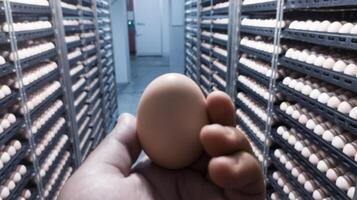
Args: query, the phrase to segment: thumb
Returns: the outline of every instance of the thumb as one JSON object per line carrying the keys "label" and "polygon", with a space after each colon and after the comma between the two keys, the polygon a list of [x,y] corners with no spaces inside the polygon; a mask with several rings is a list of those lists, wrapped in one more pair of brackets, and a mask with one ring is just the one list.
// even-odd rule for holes
{"label": "thumb", "polygon": [[122,114],[118,119],[115,128],[91,154],[85,163],[86,167],[89,165],[106,165],[109,167],[114,167],[114,169],[119,170],[124,177],[129,175],[131,167],[138,157],[141,151],[141,147],[138,141],[136,130],[136,118],[129,114]]}

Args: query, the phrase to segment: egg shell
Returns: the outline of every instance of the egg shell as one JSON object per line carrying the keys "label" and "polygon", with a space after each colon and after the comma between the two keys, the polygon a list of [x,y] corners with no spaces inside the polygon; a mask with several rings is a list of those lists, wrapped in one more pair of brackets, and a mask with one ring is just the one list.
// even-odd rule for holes
{"label": "egg shell", "polygon": [[[202,150],[199,135],[201,128],[209,123],[206,108],[206,103],[205,98],[199,87],[192,80],[181,74],[167,74],[159,77],[149,84],[143,94],[138,106],[137,127],[138,137],[145,152],[152,161],[160,166],[171,169],[177,169],[185,167],[196,161],[201,154]],[[187,115],[188,112],[192,114]]]}
{"label": "egg shell", "polygon": [[298,181],[300,184],[304,184],[308,179],[307,175],[305,174],[307,173],[301,173],[298,177]]}
{"label": "egg shell", "polygon": [[319,124],[320,125],[316,125],[316,127],[314,129],[314,133],[320,136],[322,136],[325,131],[326,131],[324,127],[323,126]]}
{"label": "egg shell", "polygon": [[7,152],[2,152],[2,153],[0,157],[1,161],[5,164],[10,161],[11,157]]}
{"label": "egg shell", "polygon": [[327,105],[328,106],[332,108],[337,109],[338,106],[341,102],[338,97],[334,96],[332,97],[328,100]]}
{"label": "egg shell", "polygon": [[9,188],[4,186],[0,186],[0,196],[2,199],[6,199],[10,194],[10,192]]}
{"label": "egg shell", "polygon": [[329,26],[330,26],[331,22],[327,20],[326,20],[322,22],[321,23],[318,29],[319,32],[326,32],[327,31]]}
{"label": "egg shell", "polygon": [[309,96],[310,98],[314,99],[318,99],[318,97],[319,97],[321,93],[319,89],[316,89],[312,90]]}
{"label": "egg shell", "polygon": [[354,185],[354,181],[357,179],[352,177],[354,177],[354,175],[346,174],[348,175],[341,176],[337,178],[336,182],[336,186],[345,191],[346,191],[351,187]]}
{"label": "egg shell", "polygon": [[325,61],[325,60],[324,56],[321,55],[316,58],[314,63],[312,63],[316,66],[322,67]]}
{"label": "egg shell", "polygon": [[306,115],[302,114],[299,118],[298,122],[305,125],[309,119],[308,118]]}
{"label": "egg shell", "polygon": [[357,107],[355,107],[350,111],[349,116],[350,118],[355,119],[357,120]]}
{"label": "egg shell", "polygon": [[342,26],[341,22],[336,21],[332,23],[328,26],[327,32],[334,33],[340,32],[339,31],[342,27]]}
{"label": "egg shell", "polygon": [[325,141],[332,142],[333,139],[336,135],[336,133],[331,130],[327,130],[323,133],[322,137]]}
{"label": "egg shell", "polygon": [[304,184],[304,188],[309,192],[312,193],[318,186],[315,181],[310,180],[308,181]]}
{"label": "egg shell", "polygon": [[356,140],[353,142],[349,143],[345,145],[343,149],[343,153],[349,156],[350,157],[352,157],[356,155],[357,153],[357,140]]}
{"label": "egg shell", "polygon": [[342,113],[345,114],[349,114],[352,109],[352,107],[350,103],[345,101],[344,101],[340,103],[337,110]]}
{"label": "egg shell", "polygon": [[339,72],[343,73],[341,72],[345,72],[344,71],[347,66],[347,65],[344,61],[340,60],[338,61],[334,64],[334,65],[332,69],[333,69],[333,71]]}
{"label": "egg shell", "polygon": [[322,66],[322,67],[328,69],[332,69],[334,67],[335,63],[336,63],[334,59],[330,57],[329,57],[326,59],[325,60]]}
{"label": "egg shell", "polygon": [[313,198],[316,199],[324,199],[326,197],[326,193],[323,189],[319,188],[321,189],[314,190],[313,193]]}
{"label": "egg shell", "polygon": [[354,64],[350,64],[347,66],[346,67],[343,72],[344,74],[352,76],[356,76],[357,74],[357,66]]}
{"label": "egg shell", "polygon": [[339,33],[345,34],[350,33],[354,26],[352,23],[348,23],[344,24],[339,30]]}
{"label": "egg shell", "polygon": [[351,29],[350,34],[357,34],[357,25],[356,25]]}
{"label": "egg shell", "polygon": [[355,193],[355,187],[351,187],[351,189],[350,187],[347,193],[347,196],[351,199],[352,199]]}
{"label": "egg shell", "polygon": [[14,189],[16,186],[14,181],[10,180],[6,181],[5,185],[10,191]]}

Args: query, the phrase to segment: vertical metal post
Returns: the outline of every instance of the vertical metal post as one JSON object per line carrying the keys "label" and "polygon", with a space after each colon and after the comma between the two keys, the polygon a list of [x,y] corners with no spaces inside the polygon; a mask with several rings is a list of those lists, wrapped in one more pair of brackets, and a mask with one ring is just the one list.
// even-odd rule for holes
{"label": "vertical metal post", "polygon": [[[96,52],[97,59],[97,65],[99,72],[100,91],[102,100],[101,101],[102,110],[101,115],[104,121],[109,119],[105,119],[105,105],[104,98],[103,79],[103,67],[101,62],[102,56],[100,52],[100,41],[99,30],[98,19],[97,6],[97,2],[96,0],[92,0],[92,7],[94,15],[93,21],[94,21],[96,37],[96,45],[97,53]],[[106,131],[105,123],[102,123],[102,128]],[[98,133],[93,133],[96,134]]]}
{"label": "vertical metal post", "polygon": [[277,0],[276,21],[277,21],[275,26],[274,37],[274,50],[272,56],[271,67],[272,71],[272,75],[270,79],[269,88],[269,95],[267,109],[266,108],[267,115],[265,131],[264,152],[264,172],[265,178],[267,175],[268,164],[269,158],[269,141],[271,137],[272,124],[274,115],[274,105],[276,90],[276,79],[278,71],[278,68],[279,50],[281,38],[280,39],[281,33],[281,22],[283,19],[284,0]]}
{"label": "vertical metal post", "polygon": [[196,75],[199,82],[200,85],[201,69],[200,71],[201,65],[201,30],[201,17],[202,3],[201,5],[202,0],[197,0],[197,34],[196,32],[197,40],[196,44],[197,50],[196,61],[197,73]]}
{"label": "vertical metal post", "polygon": [[[113,4],[112,0],[108,0],[109,7],[108,9],[109,13],[110,27],[110,31],[111,29],[110,34],[112,39],[111,40],[113,44],[113,42],[112,21],[112,2]],[[114,55],[115,55],[115,50],[112,45],[112,50],[113,56],[112,56],[114,72],[115,78],[116,76],[116,72],[115,68],[116,64]],[[114,118],[113,122],[111,123],[115,124],[116,119],[119,116],[119,109],[117,108],[116,114],[116,118]],[[117,84],[115,81],[115,89],[117,90],[116,92],[118,91]],[[117,97],[117,106],[118,108],[119,106],[119,100]],[[118,98],[118,95],[117,96]]]}
{"label": "vertical metal post", "polygon": [[52,19],[53,25],[55,29],[55,38],[58,56],[59,57],[58,61],[61,77],[60,75],[60,80],[63,86],[64,94],[65,107],[66,107],[67,122],[70,130],[70,138],[72,143],[74,154],[75,167],[78,168],[81,163],[81,154],[79,146],[78,125],[76,119],[76,110],[74,104],[74,96],[72,90],[72,81],[70,75],[70,69],[69,62],[67,58],[68,53],[66,44],[65,39],[65,30],[63,24],[63,15],[60,0],[49,0],[50,5],[52,14]]}
{"label": "vertical metal post", "polygon": [[36,183],[39,196],[41,200],[43,197],[43,186],[39,171],[40,171],[39,163],[36,154],[36,145],[33,137],[32,128],[32,124],[31,115],[26,103],[28,100],[26,90],[23,83],[23,77],[21,63],[20,59],[18,55],[18,50],[16,34],[13,25],[13,18],[12,13],[11,4],[9,0],[4,0],[5,16],[7,22],[9,26],[9,33],[11,48],[11,50],[14,55],[14,65],[16,73],[16,78],[19,85],[20,100],[21,108],[24,114],[26,132],[29,142],[31,153],[31,157],[34,169],[36,179]]}
{"label": "vertical metal post", "polygon": [[226,91],[232,99],[235,99],[236,87],[236,75],[238,56],[237,58],[238,50],[238,39],[239,39],[238,35],[240,20],[240,10],[238,6],[239,6],[241,0],[230,0],[229,7],[229,17],[228,38],[228,42],[227,49],[228,53],[227,64],[227,73],[226,77],[227,85]]}

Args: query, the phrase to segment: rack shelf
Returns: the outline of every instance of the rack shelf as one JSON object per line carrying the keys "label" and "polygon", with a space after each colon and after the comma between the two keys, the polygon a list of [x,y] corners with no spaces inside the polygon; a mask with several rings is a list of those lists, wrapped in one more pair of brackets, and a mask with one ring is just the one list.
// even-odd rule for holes
{"label": "rack shelf", "polygon": [[6,180],[6,177],[11,173],[14,168],[14,166],[17,166],[25,157],[29,151],[28,150],[29,146],[27,143],[23,143],[22,146],[22,148],[18,151],[17,151],[15,155],[11,157],[10,161],[3,165],[5,166],[0,170],[0,180]]}
{"label": "rack shelf", "polygon": [[14,69],[12,65],[8,63],[7,63],[3,65],[0,65],[0,77],[10,74],[14,72]]}
{"label": "rack shelf", "polygon": [[322,8],[341,7],[348,6],[348,7],[357,5],[357,2],[354,0],[319,0],[309,1],[293,0],[289,0],[288,2],[287,0],[286,7],[289,9],[309,8]]}
{"label": "rack shelf", "polygon": [[339,48],[357,50],[357,35],[347,34],[331,33],[317,32],[301,30],[287,29],[283,31],[283,37],[289,39],[306,42],[330,47],[335,47]]}
{"label": "rack shelf", "polygon": [[256,80],[266,86],[269,86],[270,81],[269,78],[249,68],[245,65],[241,63],[238,63],[238,68],[239,74],[247,75],[248,76],[255,79]]}
{"label": "rack shelf", "polygon": [[261,104],[265,106],[269,105],[268,104],[268,101],[258,94],[243,84],[239,83],[239,81],[237,81],[238,89],[239,90],[240,90],[246,94],[247,94],[255,100]]}
{"label": "rack shelf", "polygon": [[16,122],[13,124],[6,130],[1,134],[0,135],[0,146],[4,145],[5,144],[13,138],[14,138],[15,135],[19,133],[20,129],[23,128],[24,121],[23,118],[18,118]]}
{"label": "rack shelf", "polygon": [[250,26],[241,26],[241,32],[246,33],[257,35],[265,36],[270,37],[274,37],[274,35],[275,29],[273,28],[258,27]]}
{"label": "rack shelf", "polygon": [[248,5],[243,5],[242,8],[242,13],[246,13],[263,12],[275,12],[275,11],[277,7],[276,1],[269,1],[271,2],[260,3]]}
{"label": "rack shelf", "polygon": [[[297,160],[304,168],[307,172],[309,172],[316,181],[322,186],[328,190],[330,194],[334,194],[336,198],[338,195],[338,199],[348,200],[349,199],[345,193],[341,190],[333,183],[321,172],[307,160],[298,152],[288,144],[275,133],[274,132],[272,133],[274,140],[280,144],[284,150],[291,154],[293,158]],[[281,163],[278,161],[273,161],[274,165],[278,165]],[[274,155],[271,155],[271,159],[275,159]]]}
{"label": "rack shelf", "polygon": [[39,162],[39,163],[43,163],[45,159],[49,156],[50,156],[51,151],[53,150],[55,145],[57,145],[61,137],[61,136],[65,135],[66,128],[65,124],[58,132],[56,135],[46,147],[46,148],[37,158]]}
{"label": "rack shelf", "polygon": [[30,93],[31,93],[37,90],[41,89],[42,86],[46,83],[50,82],[54,80],[58,80],[59,78],[59,72],[57,69],[42,77],[36,81],[24,87],[27,92]]}
{"label": "rack shelf", "polygon": [[241,125],[244,130],[245,130],[245,133],[247,133],[250,139],[254,142],[261,152],[264,152],[264,145],[257,137],[253,131],[249,128],[245,122],[238,117],[237,118],[237,124]]}
{"label": "rack shelf", "polygon": [[57,54],[56,49],[54,49],[44,52],[41,53],[21,60],[21,65],[23,69],[27,68],[40,63],[44,61],[52,58],[56,56]]}
{"label": "rack shelf", "polygon": [[31,111],[30,110],[30,114],[32,118],[36,118],[48,108],[51,103],[52,103],[62,95],[62,93],[61,89],[56,90],[54,93],[50,95],[42,102],[35,108]]}
{"label": "rack shelf", "polygon": [[271,62],[272,58],[272,54],[252,48],[245,46],[241,45],[243,46],[240,46],[239,51],[252,55],[253,55],[267,62]]}
{"label": "rack shelf", "polygon": [[255,121],[260,128],[264,130],[265,128],[265,126],[266,122],[265,122],[259,117],[248,107],[243,103],[240,99],[236,98],[236,103],[240,109],[241,108],[253,121]]}
{"label": "rack shelf", "polygon": [[280,59],[280,63],[283,67],[300,72],[318,79],[322,80],[340,87],[344,88],[353,92],[357,92],[357,77],[354,77],[337,72],[310,64],[288,58],[284,56]]}
{"label": "rack shelf", "polygon": [[[50,10],[49,6],[42,6],[29,4],[19,3],[10,2],[12,13],[13,11],[13,15],[25,14],[30,15],[48,15],[50,14]],[[0,14],[5,14],[4,11],[5,10],[3,1],[2,3],[1,1],[0,4],[1,9]]]}
{"label": "rack shelf", "polygon": [[[268,176],[268,180],[269,184],[273,187],[274,191],[276,191],[282,199],[289,199],[288,196],[289,195],[287,195],[283,192],[281,188],[272,177],[272,176],[270,173]],[[270,198],[270,195],[267,196]]]}
{"label": "rack shelf", "polygon": [[61,180],[62,182],[67,171],[70,167],[71,166],[71,162],[72,161],[68,160],[62,169],[61,173],[59,175],[48,196],[50,198],[48,199],[53,199],[55,194],[60,188],[59,189],[61,182]]}
{"label": "rack shelf", "polygon": [[355,162],[340,150],[336,148],[326,141],[298,122],[290,116],[286,114],[278,108],[276,106],[275,110],[275,114],[279,115],[280,120],[289,126],[295,129],[305,136],[307,139],[329,154],[331,157],[339,161],[339,163],[348,169],[349,169],[353,172],[357,173],[357,163]]}
{"label": "rack shelf", "polygon": [[[51,28],[47,29],[45,29],[29,31],[21,31],[15,32],[16,37],[19,42],[36,39],[38,38],[42,38],[50,36],[54,34],[54,30]],[[8,34],[6,33],[2,33],[4,34],[0,34],[0,44],[9,43],[10,40]]]}
{"label": "rack shelf", "polygon": [[67,48],[70,49],[76,48],[80,46],[81,45],[81,41],[79,40],[80,41],[76,41],[68,43],[67,44]]}
{"label": "rack shelf", "polygon": [[281,83],[279,83],[278,86],[283,94],[292,98],[299,103],[307,107],[313,111],[321,115],[352,133],[356,135],[357,135],[357,121],[352,119],[347,115],[345,115],[341,113],[336,110],[329,107],[317,101],[310,98],[287,87]]}
{"label": "rack shelf", "polygon": [[55,122],[63,115],[65,111],[64,106],[57,111],[51,117],[37,132],[38,133],[34,135],[34,139],[35,143],[38,143],[40,139],[44,136],[45,133],[50,130]]}
{"label": "rack shelf", "polygon": [[79,11],[78,10],[74,10],[62,7],[62,9],[63,15],[68,16],[79,16]]}
{"label": "rack shelf", "polygon": [[10,196],[6,198],[11,200],[16,199],[21,195],[21,193],[23,190],[28,184],[33,177],[34,171],[32,167],[29,168],[31,169],[28,169],[26,174],[23,176],[21,182],[16,184],[16,187],[11,192]]}
{"label": "rack shelf", "polygon": [[9,95],[0,100],[0,108],[2,108],[3,109],[8,107],[14,104],[18,101],[18,96],[19,96],[17,92],[15,91],[11,91],[13,92]]}
{"label": "rack shelf", "polygon": [[[272,153],[270,156],[270,158],[273,162],[274,166],[281,172],[285,175],[284,177],[288,179],[290,184],[294,186],[294,190],[295,188],[299,194],[304,198],[302,199],[307,199],[311,200],[313,199],[311,194],[309,194],[299,182],[297,182],[296,178],[291,175],[291,174],[280,162]],[[284,150],[286,150],[285,147]],[[288,152],[290,153],[289,150]],[[295,154],[290,154],[293,155]]]}

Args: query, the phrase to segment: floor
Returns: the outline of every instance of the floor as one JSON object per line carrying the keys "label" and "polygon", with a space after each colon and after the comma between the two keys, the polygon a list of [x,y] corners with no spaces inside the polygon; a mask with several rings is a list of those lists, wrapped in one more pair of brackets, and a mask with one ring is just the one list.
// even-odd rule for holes
{"label": "floor", "polygon": [[161,75],[170,72],[169,61],[167,58],[159,57],[131,57],[132,75],[132,79],[130,83],[123,85],[119,85],[119,113],[130,113],[134,115],[136,114],[136,109],[141,96],[145,88],[152,80]]}

